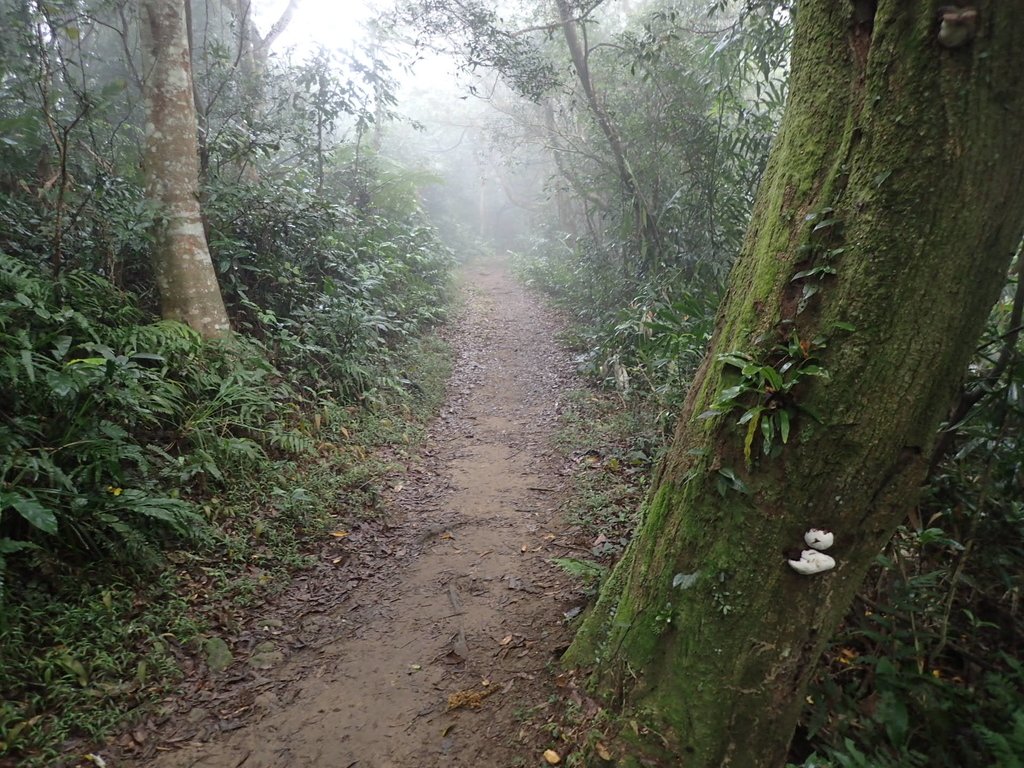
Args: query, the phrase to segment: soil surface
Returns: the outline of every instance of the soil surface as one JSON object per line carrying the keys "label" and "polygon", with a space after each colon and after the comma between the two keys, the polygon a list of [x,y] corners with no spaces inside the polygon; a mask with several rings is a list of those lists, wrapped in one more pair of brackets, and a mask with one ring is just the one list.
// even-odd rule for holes
{"label": "soil surface", "polygon": [[232,657],[223,671],[197,675],[184,692],[165,703],[163,714],[138,727],[121,745],[135,757],[119,764],[165,768],[256,768],[316,766],[327,768],[403,768],[462,765],[505,766],[542,764],[542,746],[524,722],[527,713],[550,695],[556,660],[570,638],[562,614],[581,602],[571,582],[550,560],[573,551],[558,515],[570,469],[550,446],[566,391],[575,384],[568,356],[554,340],[558,322],[510,277],[501,262],[468,265],[463,274],[464,311],[448,334],[457,356],[446,403],[414,460],[388,481],[384,520],[341,533],[322,551],[321,564],[295,581],[274,603],[258,609],[231,641]]}

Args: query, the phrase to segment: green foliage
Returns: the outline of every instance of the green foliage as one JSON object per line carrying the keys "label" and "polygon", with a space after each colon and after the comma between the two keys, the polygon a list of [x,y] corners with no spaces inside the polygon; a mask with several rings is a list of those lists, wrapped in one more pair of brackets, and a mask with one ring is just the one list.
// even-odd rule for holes
{"label": "green foliage", "polygon": [[[410,189],[401,187],[401,173],[393,170],[365,211],[331,202],[288,183],[247,187],[216,182],[211,185],[208,208],[211,226],[211,247],[228,307],[237,328],[261,340],[278,369],[303,383],[310,390],[349,400],[374,396],[375,391],[399,385],[388,369],[392,349],[443,319],[453,255],[439,243],[433,230],[424,224]],[[365,168],[340,169],[334,183],[357,186]]]}
{"label": "green foliage", "polygon": [[132,707],[166,688],[168,682],[177,680],[180,675],[171,647],[190,642],[199,628],[187,621],[180,598],[162,592],[168,585],[152,588],[149,593],[161,610],[139,613],[137,589],[133,585],[115,582],[98,589],[68,580],[56,594],[39,582],[30,582],[19,590],[17,604],[5,606],[4,619],[0,624],[0,641],[4,662],[0,667],[0,687],[5,693],[0,705],[0,754],[16,754],[29,747],[46,743],[59,744],[72,736],[98,738],[119,725]]}
{"label": "green foliage", "polygon": [[580,368],[605,386],[616,390],[624,397],[650,399],[658,409],[665,430],[669,431],[690,379],[701,359],[712,332],[720,290],[711,279],[701,282],[678,273],[665,272],[664,279],[638,287],[636,296],[626,295],[622,281],[588,266],[584,253],[572,261],[536,256],[516,259],[514,265],[519,275],[527,284],[543,289],[576,321],[570,331],[571,344],[581,350]]}
{"label": "green foliage", "polygon": [[441,0],[417,0],[399,5],[389,23],[403,23],[412,27],[420,34],[425,33],[443,41],[446,46],[460,52],[468,51],[468,64],[474,68],[482,66],[496,70],[523,96],[538,101],[559,83],[558,72],[551,62],[544,57],[540,41],[544,38],[539,29],[534,35],[512,34],[502,28],[502,19],[491,5],[480,0],[465,0],[457,5]]}
{"label": "green foliage", "polygon": [[37,556],[44,550],[68,556],[73,552],[94,555],[116,552],[136,558],[152,554],[151,545],[167,534],[188,535],[199,526],[199,519],[186,503],[157,489],[155,461],[146,444],[170,424],[183,406],[181,384],[161,374],[164,357],[120,344],[118,323],[132,322],[138,317],[129,299],[95,276],[69,271],[53,282],[33,267],[0,253],[0,284],[7,299],[0,301],[0,384],[7,395],[0,432],[0,538],[33,546],[20,548]]}
{"label": "green foliage", "polygon": [[603,580],[607,573],[607,568],[591,560],[572,558],[552,558],[551,562],[572,576],[590,585]]}
{"label": "green foliage", "polygon": [[621,556],[638,521],[641,500],[648,487],[649,473],[666,446],[653,409],[640,407],[624,408],[618,398],[606,393],[578,392],[571,395],[562,417],[563,425],[558,441],[562,452],[587,467],[584,471],[574,473],[572,494],[566,506],[567,519],[577,529],[588,546],[590,556],[582,561],[607,569]]}
{"label": "green foliage", "polygon": [[[745,4],[739,15],[718,7],[712,20],[685,3],[666,2],[634,15],[620,32],[594,33],[588,61],[616,127],[628,149],[628,164],[636,189],[624,190],[611,157],[593,157],[607,143],[591,120],[574,113],[579,100],[554,111],[554,130],[560,130],[557,141],[573,147],[572,133],[590,131],[569,169],[563,160],[558,166],[567,186],[581,197],[585,216],[570,220],[565,213],[517,266],[524,280],[548,292],[575,320],[573,343],[581,349],[585,369],[626,397],[651,398],[661,411],[664,428],[669,432],[691,376],[707,347],[730,262],[740,246],[755,192],[785,99],[785,74],[790,28],[787,16],[762,4]],[[649,213],[646,225],[637,214],[638,206]]]}
{"label": "green foliage", "polygon": [[787,443],[798,415],[804,412],[816,418],[795,396],[795,388],[809,377],[828,379],[828,373],[814,354],[826,345],[823,337],[812,342],[802,341],[794,334],[786,345],[776,345],[771,363],[759,363],[746,353],[734,352],[719,355],[718,361],[739,371],[739,381],[721,391],[706,416],[742,410],[737,426],[746,426],[744,442],[744,455],[748,464],[752,463],[752,445],[759,431],[762,437],[762,452],[764,456],[774,456]]}
{"label": "green foliage", "polygon": [[[450,366],[446,346],[432,337],[395,351],[395,364],[417,372],[418,390],[388,391],[383,409],[363,409],[322,402],[316,428],[317,453],[286,456],[263,441],[257,430],[253,440],[268,457],[232,473],[222,464],[224,483],[193,467],[196,451],[178,455],[167,471],[174,475],[170,482],[183,488],[206,486],[209,492],[191,501],[209,523],[210,533],[198,541],[180,541],[164,555],[174,566],[155,570],[142,586],[131,568],[109,556],[73,570],[50,555],[41,559],[42,570],[15,553],[9,594],[0,616],[0,686],[0,752],[19,756],[26,766],[51,764],[68,738],[101,739],[131,716],[132,709],[162,693],[179,677],[178,660],[193,653],[210,633],[228,637],[239,628],[234,615],[243,607],[288,584],[292,571],[310,566],[310,554],[330,531],[351,527],[353,520],[376,514],[382,480],[422,435],[423,425],[440,404]],[[238,414],[222,408],[206,431],[237,428]],[[371,454],[382,445],[390,446],[386,461]],[[207,375],[214,377],[216,365],[208,364]],[[235,350],[238,360],[253,361]]]}
{"label": "green foliage", "polygon": [[[410,442],[440,393],[444,353],[418,338],[445,317],[452,256],[421,213],[418,196],[426,175],[391,164],[369,148],[370,137],[394,117],[393,52],[382,39],[341,59],[324,51],[306,62],[243,60],[238,32],[247,26],[227,8],[193,6],[193,72],[200,109],[201,202],[212,255],[236,335],[208,343],[182,324],[157,320],[158,298],[149,261],[154,210],[141,188],[140,155],[144,131],[135,5],[57,0],[43,4],[7,3],[0,10],[0,434],[0,749],[47,762],[55,745],[72,737],[98,737],[119,723],[130,707],[158,693],[175,672],[175,658],[201,629],[184,618],[205,611],[203,600],[247,600],[267,586],[245,575],[250,567],[281,577],[307,561],[308,540],[329,525],[348,525],[333,514],[372,514],[381,466],[368,458],[376,444]],[[224,594],[204,595],[205,576],[193,579],[192,569],[221,569],[232,585]],[[174,591],[200,596],[190,604]]]}

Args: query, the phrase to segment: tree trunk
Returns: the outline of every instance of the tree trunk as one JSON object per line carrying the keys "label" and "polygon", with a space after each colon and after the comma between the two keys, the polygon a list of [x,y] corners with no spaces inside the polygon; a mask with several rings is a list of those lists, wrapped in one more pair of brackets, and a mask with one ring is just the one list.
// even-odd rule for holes
{"label": "tree trunk", "polygon": [[[931,0],[880,0],[876,3],[809,0],[798,7],[790,98],[707,357],[696,376],[634,542],[612,574],[566,656],[567,662],[594,667],[598,687],[622,700],[688,768],[783,765],[815,661],[847,610],[872,561],[916,500],[934,438],[1004,277],[1024,219],[1024,17],[1017,3],[979,2],[976,16],[942,28]],[[789,567],[784,551],[804,549],[803,533],[813,527],[833,530],[835,570],[802,576]],[[757,381],[763,365],[794,388]],[[762,450],[764,423],[775,429],[768,456]],[[737,351],[752,363],[730,364],[719,356]],[[783,445],[783,420],[791,432]]]}
{"label": "tree trunk", "polygon": [[642,189],[629,163],[625,145],[617,128],[597,93],[589,68],[589,50],[578,34],[578,23],[569,0],[555,0],[559,20],[572,62],[585,96],[587,104],[611,151],[620,185],[631,209],[640,252],[641,271],[645,270],[648,265],[660,252],[662,247],[660,233]]}
{"label": "tree trunk", "polygon": [[157,212],[153,248],[154,268],[164,318],[186,322],[205,337],[221,336],[229,331],[229,324],[208,249],[200,214],[198,176],[197,117],[194,105],[184,0],[143,0],[140,4],[142,46],[146,62],[144,91],[147,113],[145,156],[146,193]]}

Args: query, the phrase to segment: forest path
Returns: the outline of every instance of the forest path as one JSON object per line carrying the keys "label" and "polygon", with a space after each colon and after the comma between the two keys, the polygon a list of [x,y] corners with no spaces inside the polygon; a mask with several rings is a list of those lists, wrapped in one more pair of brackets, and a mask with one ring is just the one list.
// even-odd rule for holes
{"label": "forest path", "polygon": [[[554,659],[569,638],[561,616],[573,598],[573,587],[549,559],[569,551],[559,544],[561,525],[557,517],[568,470],[550,446],[562,400],[574,377],[566,354],[553,340],[558,325],[542,306],[511,279],[503,262],[491,261],[467,265],[461,279],[466,309],[449,334],[457,356],[446,403],[411,467],[389,481],[386,527],[355,532],[338,543],[347,561],[368,563],[372,569],[354,577],[352,569],[318,569],[291,601],[304,601],[303,594],[338,595],[330,609],[299,612],[282,604],[279,616],[258,620],[249,667],[239,664],[208,680],[210,689],[177,706],[171,723],[192,723],[136,763],[166,768],[257,768],[313,766],[328,768],[417,768],[430,766],[539,764],[541,756],[516,736],[524,709],[544,701]],[[231,670],[246,680],[232,686]],[[219,683],[232,690],[217,694]]]}

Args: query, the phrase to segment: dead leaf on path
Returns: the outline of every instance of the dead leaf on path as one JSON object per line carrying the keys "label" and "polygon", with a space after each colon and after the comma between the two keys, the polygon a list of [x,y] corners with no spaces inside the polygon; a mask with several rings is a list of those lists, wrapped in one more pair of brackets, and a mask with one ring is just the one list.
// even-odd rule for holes
{"label": "dead leaf on path", "polygon": [[557,765],[561,762],[561,758],[559,754],[551,749],[547,749],[543,754],[545,761],[550,765]]}
{"label": "dead leaf on path", "polygon": [[336,538],[344,538],[350,535],[350,531],[340,530],[335,531],[331,531],[330,535]]}
{"label": "dead leaf on path", "polygon": [[454,540],[454,535],[449,531],[444,531],[439,537],[440,540]]}
{"label": "dead leaf on path", "polygon": [[448,696],[447,712],[463,708],[479,709],[486,698],[500,689],[497,688],[486,688],[480,691],[474,689],[470,689],[453,693]]}
{"label": "dead leaf on path", "polygon": [[595,748],[598,755],[602,760],[607,761],[612,761],[612,755],[606,745],[605,745],[600,741],[596,743]]}
{"label": "dead leaf on path", "polygon": [[505,646],[509,645],[513,639],[513,635],[509,634],[500,641],[500,645]]}

